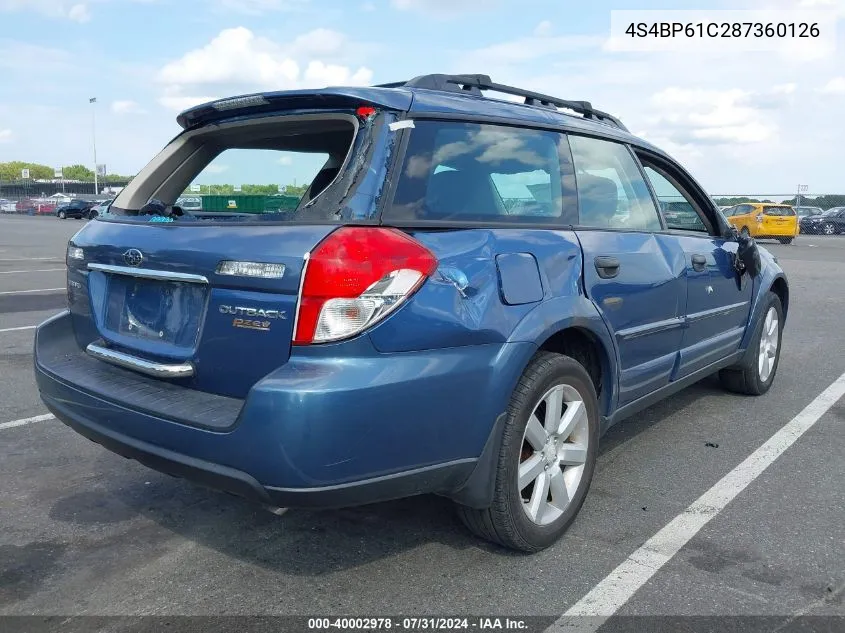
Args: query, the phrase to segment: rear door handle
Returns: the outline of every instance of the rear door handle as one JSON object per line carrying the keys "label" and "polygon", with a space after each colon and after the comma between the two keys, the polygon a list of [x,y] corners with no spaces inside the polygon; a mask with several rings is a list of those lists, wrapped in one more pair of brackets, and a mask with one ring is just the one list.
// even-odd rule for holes
{"label": "rear door handle", "polygon": [[705,256],[700,254],[694,254],[692,257],[692,265],[695,270],[700,272],[706,269],[707,260]]}
{"label": "rear door handle", "polygon": [[615,277],[618,275],[621,263],[616,257],[604,256],[599,256],[595,258],[595,267],[600,277],[606,279]]}

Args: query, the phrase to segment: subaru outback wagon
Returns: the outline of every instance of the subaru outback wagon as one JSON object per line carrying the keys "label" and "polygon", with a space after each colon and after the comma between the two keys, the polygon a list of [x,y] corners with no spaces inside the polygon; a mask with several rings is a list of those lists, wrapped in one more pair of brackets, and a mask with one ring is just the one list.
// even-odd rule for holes
{"label": "subaru outback wagon", "polygon": [[[40,325],[35,338],[35,370],[42,399],[59,420],[108,449],[159,470],[277,508],[350,506],[428,493],[452,498],[470,531],[511,548],[533,552],[553,544],[571,524],[587,496],[601,435],[616,422],[717,371],[728,390],[762,395],[774,382],[789,299],[788,282],[773,256],[730,227],[697,181],[665,153],[630,134],[616,118],[580,101],[569,101],[494,83],[485,75],[428,75],[397,84],[269,93],[219,100],[187,110],[177,118],[183,129],[121,192],[108,211],[73,235],[67,250],[68,309]],[[203,220],[173,205],[214,160],[248,162],[260,154],[279,168],[278,152],[293,152],[320,165],[295,210],[249,213],[203,208]],[[678,201],[691,211],[677,228],[658,211]],[[490,97],[497,92],[520,96],[523,103]]]}

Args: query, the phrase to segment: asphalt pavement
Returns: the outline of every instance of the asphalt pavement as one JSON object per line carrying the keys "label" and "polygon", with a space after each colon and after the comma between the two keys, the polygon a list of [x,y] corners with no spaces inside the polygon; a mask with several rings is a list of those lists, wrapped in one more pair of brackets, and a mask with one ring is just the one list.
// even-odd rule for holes
{"label": "asphalt pavement", "polygon": [[[0,615],[329,615],[495,614],[560,616],[787,424],[845,371],[845,237],[801,236],[791,245],[763,242],[776,255],[791,279],[791,303],[776,382],[768,394],[755,398],[728,394],[710,378],[614,427],[605,437],[590,494],[576,522],[558,545],[531,556],[504,551],[474,538],[459,523],[448,501],[432,496],[335,511],[292,510],[280,517],[244,501],[160,474],[108,452],[51,419],[27,422],[46,413],[32,378],[32,326],[65,307],[64,249],[68,239],[83,221],[0,216],[0,604]],[[821,413],[817,421],[644,582],[616,613],[621,616],[773,616],[776,623],[787,623],[797,616],[845,616],[845,403],[841,399]]]}

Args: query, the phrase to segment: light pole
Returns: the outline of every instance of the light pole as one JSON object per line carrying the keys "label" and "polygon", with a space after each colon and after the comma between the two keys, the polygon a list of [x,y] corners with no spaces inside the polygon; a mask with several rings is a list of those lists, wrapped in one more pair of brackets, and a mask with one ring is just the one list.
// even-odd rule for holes
{"label": "light pole", "polygon": [[98,195],[98,171],[96,149],[96,107],[97,97],[89,98],[89,102],[92,106],[92,143],[94,163],[94,194]]}

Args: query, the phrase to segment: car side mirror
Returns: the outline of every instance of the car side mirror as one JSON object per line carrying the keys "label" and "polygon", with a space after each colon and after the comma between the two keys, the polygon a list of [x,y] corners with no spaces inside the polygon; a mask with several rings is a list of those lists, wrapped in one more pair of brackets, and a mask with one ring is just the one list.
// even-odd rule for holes
{"label": "car side mirror", "polygon": [[744,234],[739,232],[734,227],[734,231],[738,245],[736,256],[736,266],[740,273],[747,272],[752,279],[761,273],[762,268],[762,264],[758,246],[753,238]]}

